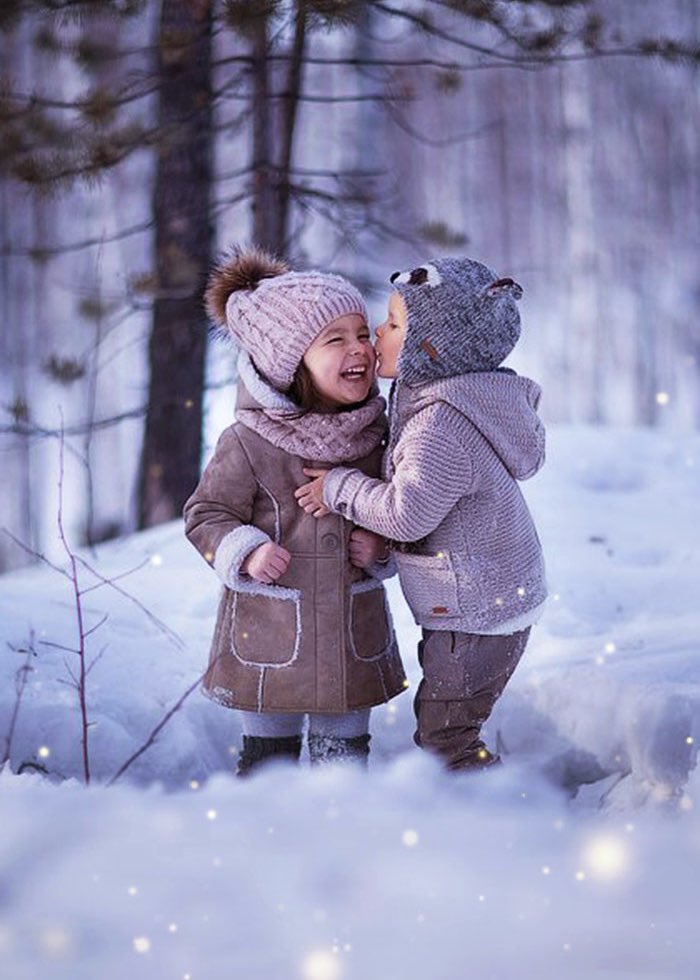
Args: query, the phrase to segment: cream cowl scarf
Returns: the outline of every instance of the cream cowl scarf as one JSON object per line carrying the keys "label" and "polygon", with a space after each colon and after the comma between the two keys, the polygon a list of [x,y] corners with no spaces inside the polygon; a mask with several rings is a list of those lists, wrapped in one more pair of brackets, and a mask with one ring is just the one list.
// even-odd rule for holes
{"label": "cream cowl scarf", "polygon": [[239,382],[236,415],[238,421],[278,448],[309,461],[338,464],[362,458],[368,455],[381,444],[387,432],[386,403],[374,388],[370,399],[360,407],[331,413],[300,412],[299,406],[285,395],[273,387],[259,374],[247,352],[241,352],[238,361]]}

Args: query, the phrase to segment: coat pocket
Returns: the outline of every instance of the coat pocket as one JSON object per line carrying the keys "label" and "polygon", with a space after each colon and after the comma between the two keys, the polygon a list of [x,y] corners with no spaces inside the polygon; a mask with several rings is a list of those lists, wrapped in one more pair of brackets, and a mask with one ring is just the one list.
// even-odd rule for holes
{"label": "coat pocket", "polygon": [[393,632],[384,589],[381,581],[371,578],[352,584],[350,594],[350,613],[349,617],[350,647],[353,656],[361,660],[375,660],[384,656],[393,643]]}
{"label": "coat pocket", "polygon": [[441,551],[433,555],[424,555],[409,553],[395,552],[402,590],[416,621],[442,616],[447,618],[460,615],[459,593],[456,573],[449,552]]}
{"label": "coat pocket", "polygon": [[231,616],[231,652],[240,663],[260,667],[284,667],[295,661],[299,653],[301,641],[301,593],[295,589],[256,583],[247,589],[234,592]]}

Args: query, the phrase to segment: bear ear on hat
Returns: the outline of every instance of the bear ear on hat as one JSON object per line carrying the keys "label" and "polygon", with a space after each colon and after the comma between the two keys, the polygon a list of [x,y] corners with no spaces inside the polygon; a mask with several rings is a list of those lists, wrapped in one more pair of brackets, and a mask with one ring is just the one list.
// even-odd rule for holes
{"label": "bear ear on hat", "polygon": [[221,257],[209,277],[204,296],[205,308],[209,317],[220,326],[226,326],[226,305],[232,293],[240,291],[253,291],[262,280],[275,277],[288,272],[289,268],[284,261],[257,247],[243,248],[236,247]]}
{"label": "bear ear on hat", "polygon": [[504,295],[510,295],[516,300],[520,300],[523,294],[523,290],[521,286],[511,278],[508,277],[495,280],[484,290],[484,296],[491,298],[498,297]]}
{"label": "bear ear on hat", "polygon": [[422,285],[427,284],[433,287],[441,284],[442,278],[434,265],[430,262],[406,272],[395,272],[388,278],[392,284],[397,283],[407,285]]}

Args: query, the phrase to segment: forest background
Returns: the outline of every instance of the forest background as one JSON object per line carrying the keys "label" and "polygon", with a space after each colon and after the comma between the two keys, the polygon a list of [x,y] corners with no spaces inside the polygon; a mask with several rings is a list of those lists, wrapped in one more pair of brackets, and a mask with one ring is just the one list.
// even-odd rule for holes
{"label": "forest background", "polygon": [[435,0],[403,3],[386,0],[161,0],[4,0],[0,9],[0,458],[2,462],[0,572],[28,562],[27,548],[53,558],[62,550],[57,534],[59,441],[66,443],[62,517],[72,543],[90,545],[177,517],[211,443],[232,417],[234,359],[228,346],[212,341],[200,302],[206,273],[219,250],[235,242],[256,241],[287,257],[297,267],[318,266],[348,275],[366,292],[375,324],[381,318],[390,272],[451,252],[471,254],[524,285],[524,334],[511,364],[543,384],[545,422],[697,429],[700,419],[699,244],[700,238],[700,5],[694,0]]}

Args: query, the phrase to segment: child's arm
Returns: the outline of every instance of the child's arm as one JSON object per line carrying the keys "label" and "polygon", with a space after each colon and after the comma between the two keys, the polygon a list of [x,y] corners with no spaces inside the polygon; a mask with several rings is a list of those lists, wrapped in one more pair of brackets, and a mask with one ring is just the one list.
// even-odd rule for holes
{"label": "child's arm", "polygon": [[397,574],[397,567],[391,551],[390,545],[386,538],[366,529],[356,527],[351,533],[349,550],[351,563],[357,567],[364,569],[367,574],[374,578],[385,580]]}
{"label": "child's arm", "polygon": [[319,476],[320,471],[313,471],[318,478],[295,492],[300,504],[308,513],[317,513],[319,499],[329,509],[364,527],[395,541],[415,541],[424,537],[437,527],[459,499],[475,489],[475,475],[467,448],[473,433],[472,426],[460,413],[442,402],[420,412],[409,421],[393,453],[394,475],[389,483],[367,477],[356,469],[336,468]]}
{"label": "child's arm", "polygon": [[389,560],[389,548],[386,539],[368,530],[361,528],[354,528],[350,535],[349,544],[349,555],[351,564],[360,568],[368,569],[377,563],[384,564]]}
{"label": "child's arm", "polygon": [[185,532],[191,542],[215,570],[224,584],[230,588],[238,585],[242,572],[267,583],[274,580],[287,568],[290,553],[270,539],[269,535],[251,523],[253,503],[257,489],[257,483],[248,458],[234,430],[228,428],[220,438],[212,459],[206,468],[196,489],[184,506]]}

